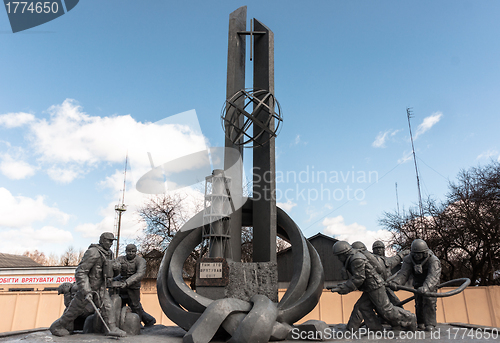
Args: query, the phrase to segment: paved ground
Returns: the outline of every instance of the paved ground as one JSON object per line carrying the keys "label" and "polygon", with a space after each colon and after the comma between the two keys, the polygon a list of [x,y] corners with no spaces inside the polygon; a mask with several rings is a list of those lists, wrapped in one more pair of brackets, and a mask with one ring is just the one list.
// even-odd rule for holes
{"label": "paved ground", "polygon": [[[373,333],[362,335],[356,334],[354,338],[349,335],[334,332],[335,327],[331,327],[332,331],[326,333],[326,341],[347,342],[358,341],[385,342],[398,343],[414,341],[420,343],[449,342],[459,341],[465,343],[478,343],[482,341],[487,341],[500,342],[500,333],[498,329],[486,333],[482,327],[474,326],[465,327],[463,326],[454,326],[446,324],[440,324],[435,332],[431,333],[427,332],[419,332],[415,333],[403,331],[399,332],[385,331],[385,338],[383,332],[376,337]],[[181,343],[185,331],[177,327],[168,327],[161,325],[156,325],[152,327],[143,329],[141,335],[121,338],[117,339],[95,334],[76,334],[64,337],[58,337],[52,336],[48,330],[36,332],[19,334],[11,336],[0,337],[0,342],[44,343],[45,342],[73,342],[78,343],[119,341],[123,343]],[[300,338],[298,333],[292,340],[283,341],[283,343],[304,342],[309,341]],[[223,340],[219,339],[212,342],[223,342]],[[308,337],[303,334],[303,338]]]}

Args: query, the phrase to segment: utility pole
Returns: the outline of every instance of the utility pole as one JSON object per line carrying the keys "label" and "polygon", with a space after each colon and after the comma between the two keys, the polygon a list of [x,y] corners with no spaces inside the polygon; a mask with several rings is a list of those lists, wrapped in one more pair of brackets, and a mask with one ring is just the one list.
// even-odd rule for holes
{"label": "utility pole", "polygon": [[124,181],[123,186],[121,204],[119,200],[119,204],[115,206],[115,230],[117,239],[116,242],[116,253],[115,257],[118,257],[119,251],[121,223],[121,219],[122,215],[126,210],[126,205],[124,204],[124,200],[126,185],[126,175],[128,158],[128,154],[127,154],[125,163],[124,176]]}
{"label": "utility pole", "polygon": [[396,199],[397,201],[397,211],[399,217],[400,214],[399,205],[398,192],[397,185],[397,181],[395,184]]}
{"label": "utility pole", "polygon": [[410,119],[413,115],[412,111],[411,113],[411,108],[406,108],[408,122],[410,135],[411,142],[412,146],[412,150],[413,156],[416,175],[417,186],[418,190],[418,197],[419,203],[420,217],[423,218],[423,209],[421,195],[420,185],[419,176],[416,157],[413,140],[411,126]]}

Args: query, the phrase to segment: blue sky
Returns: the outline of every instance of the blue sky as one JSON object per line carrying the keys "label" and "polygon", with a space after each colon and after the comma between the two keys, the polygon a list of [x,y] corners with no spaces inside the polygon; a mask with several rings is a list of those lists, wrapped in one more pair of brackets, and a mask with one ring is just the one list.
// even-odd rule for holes
{"label": "blue sky", "polygon": [[[459,170],[499,159],[500,57],[500,4],[496,1],[254,1],[250,4],[233,1],[205,2],[82,0],[71,12],[43,25],[12,35],[6,12],[0,9],[0,242],[0,252],[16,253],[34,249],[59,254],[69,246],[80,249],[97,240],[100,232],[113,230],[113,209],[118,200],[123,181],[124,156],[131,142],[144,151],[147,139],[164,154],[159,164],[204,146],[222,146],[224,137],[219,116],[225,97],[228,16],[241,5],[248,5],[248,19],[256,17],[275,33],[275,91],[284,113],[283,129],[276,140],[278,173],[303,176],[302,182],[278,182],[278,191],[290,196],[277,199],[308,237],[320,232],[353,241],[360,239],[371,245],[372,240],[388,236],[377,223],[384,211],[396,210],[396,181],[401,209],[416,205],[417,193],[405,107],[412,107],[414,115],[412,122],[424,196],[443,198]],[[131,240],[141,232],[133,209],[143,200],[132,187],[140,175],[137,163],[131,170],[125,201],[130,206],[124,217],[124,239]],[[157,126],[150,124],[194,108],[202,135],[176,126]],[[330,176],[322,182],[312,181],[313,170]],[[247,148],[244,159],[247,165],[251,154]],[[251,62],[247,60],[247,69],[250,74]]]}

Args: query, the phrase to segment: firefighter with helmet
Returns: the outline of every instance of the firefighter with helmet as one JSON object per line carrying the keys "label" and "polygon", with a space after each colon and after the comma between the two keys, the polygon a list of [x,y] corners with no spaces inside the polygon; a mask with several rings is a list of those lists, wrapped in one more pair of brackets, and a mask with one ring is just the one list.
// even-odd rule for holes
{"label": "firefighter with helmet", "polygon": [[[363,292],[362,296],[358,300],[354,308],[359,310],[368,328],[375,331],[383,330],[380,320],[373,312],[374,308],[379,315],[393,326],[398,327],[404,327],[412,330],[416,330],[416,317],[412,313],[394,305],[389,300],[385,288],[385,283],[383,279],[368,260],[364,254],[357,250],[352,248],[348,242],[342,241],[338,241],[333,246],[333,253],[344,265],[350,276],[348,280],[338,286],[338,294],[347,294],[355,290],[359,290]],[[360,326],[356,327],[348,323],[346,330],[358,330]]]}
{"label": "firefighter with helmet", "polygon": [[85,253],[81,261],[75,271],[75,277],[78,290],[65,311],[61,317],[52,323],[49,329],[54,336],[66,336],[70,334],[73,328],[74,320],[84,313],[88,302],[97,303],[97,307],[101,308],[103,318],[109,328],[108,335],[117,336],[121,337],[126,336],[126,332],[120,329],[116,320],[116,316],[112,314],[114,310],[107,287],[113,275],[113,253],[110,249],[115,239],[113,233],[107,232],[100,235],[99,244],[91,244]]}
{"label": "firefighter with helmet", "polygon": [[415,239],[411,245],[410,255],[406,256],[403,260],[403,264],[400,271],[389,281],[389,287],[396,291],[398,285],[404,285],[412,275],[413,279],[413,286],[417,291],[415,298],[415,307],[417,318],[418,328],[428,331],[435,329],[437,323],[436,318],[436,310],[437,298],[425,296],[425,293],[437,291],[441,273],[441,265],[439,260],[428,247],[426,242],[421,239]]}

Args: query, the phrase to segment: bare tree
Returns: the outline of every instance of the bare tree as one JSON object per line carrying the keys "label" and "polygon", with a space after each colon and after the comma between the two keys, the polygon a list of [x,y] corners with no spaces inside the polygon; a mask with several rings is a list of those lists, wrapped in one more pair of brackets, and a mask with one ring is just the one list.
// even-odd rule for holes
{"label": "bare tree", "polygon": [[49,257],[47,259],[47,265],[51,266],[55,266],[59,265],[60,259],[60,257],[56,254],[54,253],[50,253]]}
{"label": "bare tree", "polygon": [[[202,204],[199,200],[180,194],[160,194],[151,196],[138,211],[144,226],[143,234],[135,240],[137,241],[140,254],[144,256],[153,250],[157,250],[164,254],[174,236],[192,215],[202,210]],[[194,276],[194,270],[197,259],[204,253],[202,244],[193,251],[184,264],[184,270],[187,275]]]}
{"label": "bare tree", "polygon": [[476,285],[487,285],[500,284],[500,163],[493,162],[487,166],[463,170],[459,173],[457,181],[449,184],[449,191],[445,201],[439,203],[429,198],[425,203],[424,207],[425,217],[421,218],[416,208],[405,211],[400,215],[386,212],[380,221],[381,225],[393,233],[391,244],[397,249],[408,248],[415,238],[423,238],[436,255],[442,262],[442,278],[447,280],[462,277],[469,277]]}
{"label": "bare tree", "polygon": [[59,261],[59,265],[62,266],[75,266],[79,264],[84,253],[84,250],[76,251],[73,246],[71,246],[67,248],[67,249],[61,256]]}
{"label": "bare tree", "polygon": [[35,251],[25,251],[22,255],[30,258],[34,261],[40,264],[45,265],[49,265],[48,260],[44,253],[37,250],[33,250]]}
{"label": "bare tree", "polygon": [[[241,262],[253,262],[253,227],[243,227],[242,230],[241,256]],[[281,251],[286,249],[292,245],[280,237],[277,237],[276,246],[276,251],[277,253]]]}
{"label": "bare tree", "polygon": [[37,250],[24,252],[23,255],[31,258],[36,262],[46,266],[74,266],[78,265],[82,258],[85,250],[76,251],[71,245],[66,251],[59,256],[55,253],[51,253],[48,257],[44,253]]}
{"label": "bare tree", "polygon": [[[138,211],[144,226],[144,234],[136,239],[139,245],[139,251],[144,255],[155,249],[164,252],[174,236],[191,215],[201,210],[201,204],[199,204],[193,199],[187,199],[187,195],[173,194],[160,194],[151,196]],[[191,209],[188,208],[187,204],[190,200]]]}
{"label": "bare tree", "polygon": [[241,239],[241,262],[252,262],[253,260],[253,239],[252,241],[253,233],[253,227],[244,227],[242,228]]}

